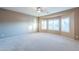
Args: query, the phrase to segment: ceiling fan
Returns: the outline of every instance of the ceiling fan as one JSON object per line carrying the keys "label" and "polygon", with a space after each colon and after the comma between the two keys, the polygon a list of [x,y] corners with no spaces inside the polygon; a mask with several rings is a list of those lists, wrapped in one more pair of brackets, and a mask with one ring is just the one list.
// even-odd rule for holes
{"label": "ceiling fan", "polygon": [[48,13],[48,12],[47,8],[43,7],[36,7],[36,12],[41,13]]}

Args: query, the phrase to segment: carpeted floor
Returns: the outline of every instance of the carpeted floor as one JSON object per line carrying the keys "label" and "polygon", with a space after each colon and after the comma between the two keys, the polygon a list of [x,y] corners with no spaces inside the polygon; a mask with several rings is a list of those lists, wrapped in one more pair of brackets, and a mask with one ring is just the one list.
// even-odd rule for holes
{"label": "carpeted floor", "polygon": [[66,37],[57,35],[45,33],[33,33],[29,34],[21,35],[17,36],[9,37],[2,39],[0,39],[0,50],[3,51],[78,51],[79,49],[79,41],[78,40],[74,40]]}

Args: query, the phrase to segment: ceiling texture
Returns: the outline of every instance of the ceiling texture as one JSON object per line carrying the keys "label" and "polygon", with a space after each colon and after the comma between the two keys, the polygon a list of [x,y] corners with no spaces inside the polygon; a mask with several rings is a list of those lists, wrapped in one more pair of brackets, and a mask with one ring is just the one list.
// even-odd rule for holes
{"label": "ceiling texture", "polygon": [[75,8],[73,7],[41,7],[43,11],[41,12],[37,12],[36,9],[38,7],[3,7],[3,9],[5,9],[18,12],[26,14],[33,16],[39,17],[37,16],[43,16],[51,14],[58,12],[59,12],[70,9]]}

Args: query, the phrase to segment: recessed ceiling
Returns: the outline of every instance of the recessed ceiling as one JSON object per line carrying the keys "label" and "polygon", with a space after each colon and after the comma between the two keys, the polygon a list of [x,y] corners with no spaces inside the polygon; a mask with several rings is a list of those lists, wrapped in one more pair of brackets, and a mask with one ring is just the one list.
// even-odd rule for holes
{"label": "recessed ceiling", "polygon": [[59,12],[73,8],[74,7],[40,7],[43,8],[44,11],[42,12],[37,12],[35,9],[35,7],[4,7],[2,8],[6,9],[18,12],[30,15],[35,16],[43,16],[48,15],[54,13]]}

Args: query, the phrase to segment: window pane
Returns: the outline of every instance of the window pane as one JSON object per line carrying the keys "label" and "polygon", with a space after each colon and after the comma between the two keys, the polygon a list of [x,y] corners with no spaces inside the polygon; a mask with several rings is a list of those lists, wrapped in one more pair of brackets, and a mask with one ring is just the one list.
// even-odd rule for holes
{"label": "window pane", "polygon": [[62,18],[61,23],[61,31],[65,32],[69,32],[70,30],[69,25],[70,27],[70,18],[68,17],[64,18]]}
{"label": "window pane", "polygon": [[47,29],[47,21],[46,20],[42,20],[41,25],[41,29]]}
{"label": "window pane", "polygon": [[48,23],[48,29],[50,30],[54,30],[59,31],[59,19],[52,19],[54,20],[49,20]]}
{"label": "window pane", "polygon": [[59,31],[59,19],[55,19],[54,22],[54,30]]}
{"label": "window pane", "polygon": [[49,30],[53,30],[53,29],[54,23],[53,25],[54,21],[53,20],[49,20],[48,23],[48,28]]}

